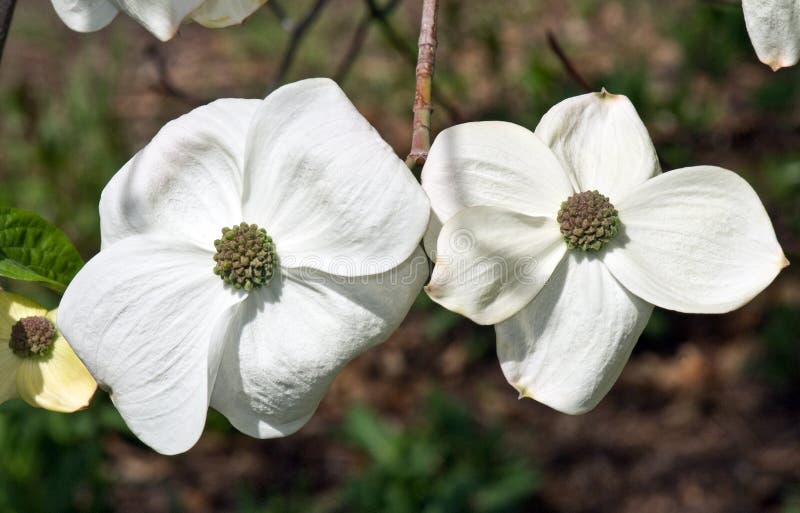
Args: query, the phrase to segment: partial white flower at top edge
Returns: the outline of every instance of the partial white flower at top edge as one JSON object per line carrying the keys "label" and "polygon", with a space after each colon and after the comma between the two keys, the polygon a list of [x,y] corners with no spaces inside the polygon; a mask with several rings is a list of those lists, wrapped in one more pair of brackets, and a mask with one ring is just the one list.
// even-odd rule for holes
{"label": "partial white flower at top edge", "polygon": [[337,372],[352,358],[388,337],[399,326],[428,277],[427,259],[419,244],[431,213],[427,197],[408,169],[332,80],[309,79],[282,87],[263,100],[223,99],[199,108],[167,124],[106,186],[100,201],[102,250],[81,270],[66,291],[59,312],[60,329],[100,384],[105,387],[129,427],[141,440],[163,454],[187,451],[201,436],[209,405],[224,414],[238,430],[260,439],[292,434],[309,420]]}
{"label": "partial white flower at top edge", "polygon": [[435,254],[435,267],[426,290],[434,301],[481,324],[495,324],[498,354],[505,377],[520,393],[568,414],[585,413],[597,405],[617,380],[655,305],[680,312],[721,313],[740,307],[764,289],[787,263],[770,221],[755,191],[736,173],[708,165],[661,173],[650,137],[628,98],[603,92],[566,99],[549,110],[533,133],[517,125],[503,122],[466,123],[444,130],[435,140],[422,173],[422,184],[431,201],[433,213],[425,242],[429,254]]}
{"label": "partial white flower at top edge", "polygon": [[781,68],[791,66],[797,63],[800,58],[800,0],[742,0],[742,4],[748,33],[759,59],[776,71]]}
{"label": "partial white flower at top edge", "polygon": [[53,6],[64,23],[73,30],[81,32],[92,32],[104,28],[117,16],[119,10],[129,15],[162,41],[167,41],[173,37],[184,20],[191,19],[207,27],[218,28],[239,24],[268,0],[52,0]]}

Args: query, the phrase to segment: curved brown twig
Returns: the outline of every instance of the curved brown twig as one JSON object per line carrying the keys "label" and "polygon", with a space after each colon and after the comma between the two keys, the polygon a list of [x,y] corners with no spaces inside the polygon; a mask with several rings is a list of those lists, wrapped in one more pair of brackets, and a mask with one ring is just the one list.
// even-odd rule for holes
{"label": "curved brown twig", "polygon": [[557,56],[563,67],[572,80],[578,84],[586,93],[596,91],[580,73],[563,50],[558,41],[555,35],[552,31],[547,31],[546,35],[548,44],[550,48],[555,54]]}
{"label": "curved brown twig", "polygon": [[292,28],[289,41],[285,51],[283,57],[270,85],[268,93],[277,88],[284,80],[293,62],[299,48],[307,31],[313,24],[321,13],[328,0],[316,0],[314,4],[302,19]]}

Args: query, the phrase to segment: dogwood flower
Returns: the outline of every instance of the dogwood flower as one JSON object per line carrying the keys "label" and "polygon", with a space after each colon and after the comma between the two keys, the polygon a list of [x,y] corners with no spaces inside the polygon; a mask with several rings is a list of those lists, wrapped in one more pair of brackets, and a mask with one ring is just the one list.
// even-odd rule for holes
{"label": "dogwood flower", "polygon": [[59,315],[60,328],[100,384],[109,390],[110,397],[133,432],[157,451],[170,455],[190,449],[201,435],[209,405],[223,413],[238,430],[258,438],[285,436],[297,430],[309,420],[337,372],[352,358],[385,339],[398,327],[427,279],[427,260],[419,245],[430,215],[429,201],[409,170],[351,103],[335,83],[326,79],[311,79],[284,86],[263,100],[223,99],[197,109],[167,124],[154,139],[116,174],[103,191],[100,204],[102,249],[75,278],[64,295]]}
{"label": "dogwood flower", "polygon": [[707,166],[679,169],[662,174],[649,135],[628,98],[604,92],[566,99],[546,113],[534,133],[514,124],[499,122],[468,123],[449,128],[436,138],[422,173],[422,185],[431,200],[433,213],[425,247],[435,255],[435,267],[426,291],[434,301],[481,324],[495,324],[498,354],[505,377],[520,393],[566,413],[577,414],[593,409],[615,383],[655,305],[682,312],[725,313],[746,303],[767,286],[787,263],[766,212],[752,188],[734,172]]}
{"label": "dogwood flower", "polygon": [[216,28],[239,24],[268,0],[52,0],[52,4],[62,21],[70,28],[79,32],[92,32],[104,28],[117,16],[119,10],[129,15],[162,41],[167,41],[174,36],[182,22],[189,18],[207,27]]}
{"label": "dogwood flower", "polygon": [[741,0],[747,28],[751,41],[760,60],[771,67],[775,71],[783,67],[791,66],[797,63],[800,58],[800,0]]}
{"label": "dogwood flower", "polygon": [[11,293],[0,291],[0,403],[19,397],[32,406],[60,412],[73,412],[87,407],[97,387],[95,381],[59,332],[55,323],[56,311],[50,311],[27,299]]}

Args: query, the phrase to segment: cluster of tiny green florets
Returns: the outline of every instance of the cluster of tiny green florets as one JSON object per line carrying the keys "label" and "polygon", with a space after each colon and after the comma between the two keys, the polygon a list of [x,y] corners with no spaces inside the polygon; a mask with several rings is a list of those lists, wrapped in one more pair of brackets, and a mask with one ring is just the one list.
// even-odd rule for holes
{"label": "cluster of tiny green florets", "polygon": [[222,238],[214,241],[217,252],[214,256],[215,265],[214,273],[220,276],[224,282],[238,289],[250,290],[268,284],[272,278],[276,261],[275,247],[271,238],[263,228],[259,228],[256,224],[243,223],[222,230]]}
{"label": "cluster of tiny green florets", "polygon": [[12,326],[9,346],[13,353],[21,357],[40,357],[45,356],[50,353],[56,337],[56,331],[55,327],[51,321],[45,317],[41,316],[24,317],[18,321]]}
{"label": "cluster of tiny green florets", "polygon": [[598,251],[613,238],[619,231],[620,223],[617,211],[607,198],[595,190],[576,193],[563,202],[557,216],[557,220],[563,237],[570,249],[578,249],[584,251]]}

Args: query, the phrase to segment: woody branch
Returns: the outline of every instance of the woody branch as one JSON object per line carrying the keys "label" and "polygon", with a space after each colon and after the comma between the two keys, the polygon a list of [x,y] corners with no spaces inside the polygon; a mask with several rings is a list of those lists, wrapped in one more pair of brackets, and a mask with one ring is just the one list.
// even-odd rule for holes
{"label": "woody branch", "polygon": [[437,43],[436,31],[438,0],[423,0],[423,4],[419,42],[419,50],[416,71],[416,83],[413,113],[414,112],[411,150],[405,162],[411,169],[419,169],[424,165],[430,146],[430,127],[432,110],[431,99],[432,83],[435,61],[435,54]]}

